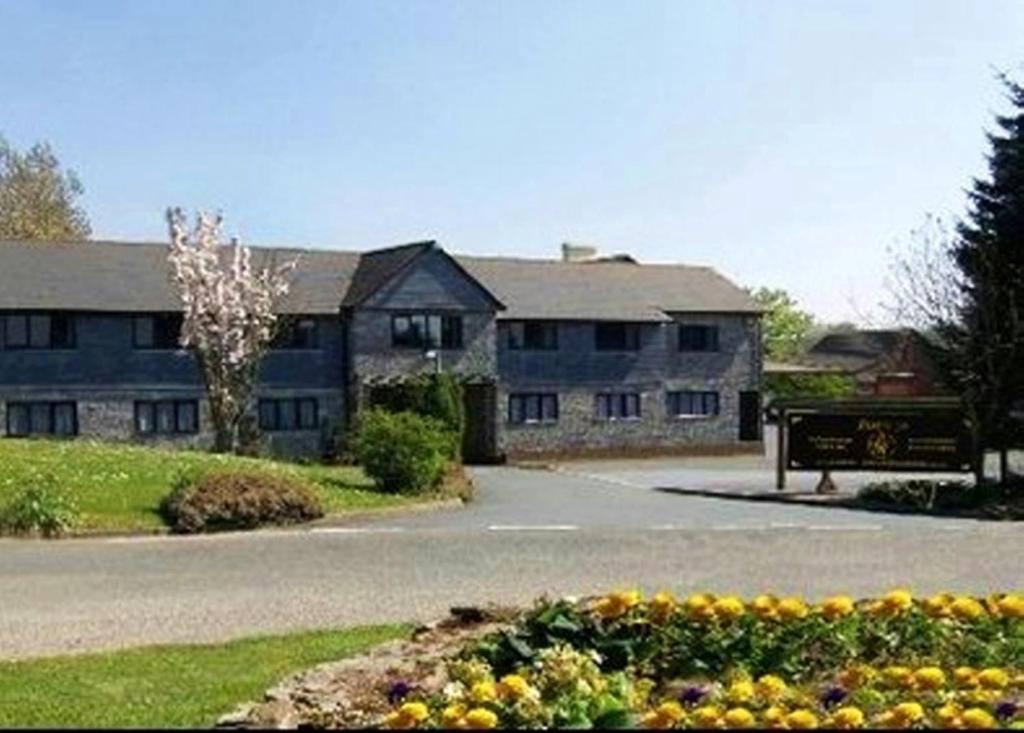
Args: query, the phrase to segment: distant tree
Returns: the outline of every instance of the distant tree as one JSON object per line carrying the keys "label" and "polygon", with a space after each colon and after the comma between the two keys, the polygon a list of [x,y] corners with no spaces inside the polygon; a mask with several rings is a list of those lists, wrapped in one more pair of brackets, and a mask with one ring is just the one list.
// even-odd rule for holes
{"label": "distant tree", "polygon": [[765,355],[770,360],[787,362],[796,360],[806,349],[809,335],[814,325],[814,319],[811,314],[798,308],[796,302],[785,290],[762,287],[751,292],[755,302],[765,310],[762,319],[762,338]]}
{"label": "distant tree", "polygon": [[194,228],[189,227],[184,213],[179,209],[169,209],[167,215],[171,239],[169,257],[184,313],[180,344],[194,351],[204,379],[214,431],[214,451],[219,452],[240,451],[240,427],[245,416],[251,412],[259,365],[274,336],[278,305],[290,288],[289,276],[296,263],[292,261],[279,266],[258,267],[252,264],[252,252],[235,241],[227,247],[220,244],[221,217],[203,213],[197,216]]}
{"label": "distant tree", "polygon": [[59,162],[48,143],[37,143],[26,152],[18,152],[0,136],[0,238],[52,241],[72,241],[89,239],[91,228],[85,211],[75,203],[85,190],[76,174],[70,170],[62,172]]}
{"label": "distant tree", "polygon": [[1005,481],[1008,476],[1008,450],[1022,439],[1020,422],[1013,419],[1010,414],[1014,401],[1024,399],[1024,88],[1003,74],[1000,78],[1012,108],[1011,114],[996,116],[997,132],[989,132],[988,178],[975,178],[969,191],[967,217],[956,226],[957,237],[952,250],[962,296],[959,322],[951,330],[950,339],[955,357],[956,375],[966,396],[976,409],[985,445],[1000,453],[1000,478]]}

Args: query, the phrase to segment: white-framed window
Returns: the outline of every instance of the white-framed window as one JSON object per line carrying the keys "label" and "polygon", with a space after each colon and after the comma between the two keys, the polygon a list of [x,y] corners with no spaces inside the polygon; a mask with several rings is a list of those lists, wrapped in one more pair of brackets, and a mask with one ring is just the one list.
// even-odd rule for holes
{"label": "white-framed window", "polygon": [[509,395],[508,406],[508,423],[513,424],[530,424],[555,423],[558,419],[558,395],[554,393],[518,393]]}
{"label": "white-framed window", "polygon": [[621,393],[599,393],[595,395],[595,418],[602,420],[640,419],[641,415],[641,401],[639,393],[631,392]]}
{"label": "white-framed window", "polygon": [[704,417],[718,415],[720,407],[719,393],[715,391],[668,391],[667,396],[667,413],[673,417]]}

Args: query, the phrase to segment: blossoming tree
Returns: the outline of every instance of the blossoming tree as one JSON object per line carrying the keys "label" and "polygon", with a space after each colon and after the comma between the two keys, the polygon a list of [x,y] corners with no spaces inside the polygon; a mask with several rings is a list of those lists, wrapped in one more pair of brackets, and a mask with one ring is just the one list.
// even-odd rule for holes
{"label": "blossoming tree", "polygon": [[241,422],[252,406],[259,365],[274,334],[277,307],[289,290],[291,273],[297,262],[258,267],[253,264],[252,251],[234,241],[228,247],[221,244],[221,216],[200,211],[192,228],[180,207],[167,211],[170,239],[169,259],[183,308],[183,322],[180,340],[182,346],[193,350],[199,364],[206,388],[214,434],[214,450],[218,452],[238,451]]}

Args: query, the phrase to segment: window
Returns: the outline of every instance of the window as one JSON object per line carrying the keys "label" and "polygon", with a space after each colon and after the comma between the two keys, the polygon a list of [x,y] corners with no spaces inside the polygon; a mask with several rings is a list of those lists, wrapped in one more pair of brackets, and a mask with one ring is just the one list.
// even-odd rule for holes
{"label": "window", "polygon": [[44,435],[67,436],[76,435],[78,431],[76,402],[7,402],[7,436],[22,437],[34,435]]}
{"label": "window", "polygon": [[463,346],[462,317],[456,316],[430,314],[404,314],[392,316],[392,343],[394,347],[459,349]]}
{"label": "window", "polygon": [[719,393],[711,391],[672,391],[667,393],[667,409],[670,416],[676,417],[699,416],[713,416],[719,414]]}
{"label": "window", "polygon": [[259,424],[261,430],[270,432],[302,430],[312,430],[318,428],[318,401],[314,398],[295,398],[293,399],[261,399],[258,404]]}
{"label": "window", "polygon": [[595,415],[598,419],[606,420],[639,419],[641,415],[640,398],[640,393],[600,393],[595,396]]}
{"label": "window", "polygon": [[318,345],[318,324],[316,320],[311,318],[284,318],[279,322],[279,326],[270,348],[283,350],[298,349],[316,349]]}
{"label": "window", "polygon": [[679,337],[679,351],[713,352],[719,350],[718,326],[690,325],[681,324],[678,329]]}
{"label": "window", "polygon": [[142,316],[136,316],[133,320],[133,347],[138,349],[172,350],[181,348],[180,341],[183,319],[182,314],[158,314]]}
{"label": "window", "polygon": [[510,321],[508,325],[508,338],[507,345],[510,350],[558,350],[558,326],[556,322],[546,321]]}
{"label": "window", "polygon": [[640,349],[641,341],[640,324],[616,322],[595,323],[595,349],[602,351],[635,351]]}
{"label": "window", "polygon": [[198,409],[198,402],[194,400],[161,400],[157,401],[135,401],[135,427],[136,433],[144,435],[153,434],[194,434],[199,432]]}
{"label": "window", "polygon": [[509,395],[508,412],[508,423],[515,424],[555,423],[558,419],[558,395],[554,393],[523,393]]}
{"label": "window", "polygon": [[9,314],[3,317],[3,335],[4,347],[8,349],[74,349],[75,342],[74,315],[60,313],[40,314],[19,314]]}

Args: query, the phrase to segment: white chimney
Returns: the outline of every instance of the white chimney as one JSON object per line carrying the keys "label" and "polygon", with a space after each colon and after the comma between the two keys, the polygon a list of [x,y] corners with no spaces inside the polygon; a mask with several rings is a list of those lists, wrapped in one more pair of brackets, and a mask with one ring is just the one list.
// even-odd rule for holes
{"label": "white chimney", "polygon": [[562,245],[562,262],[583,262],[596,259],[597,255],[597,251],[596,247],[565,242]]}

